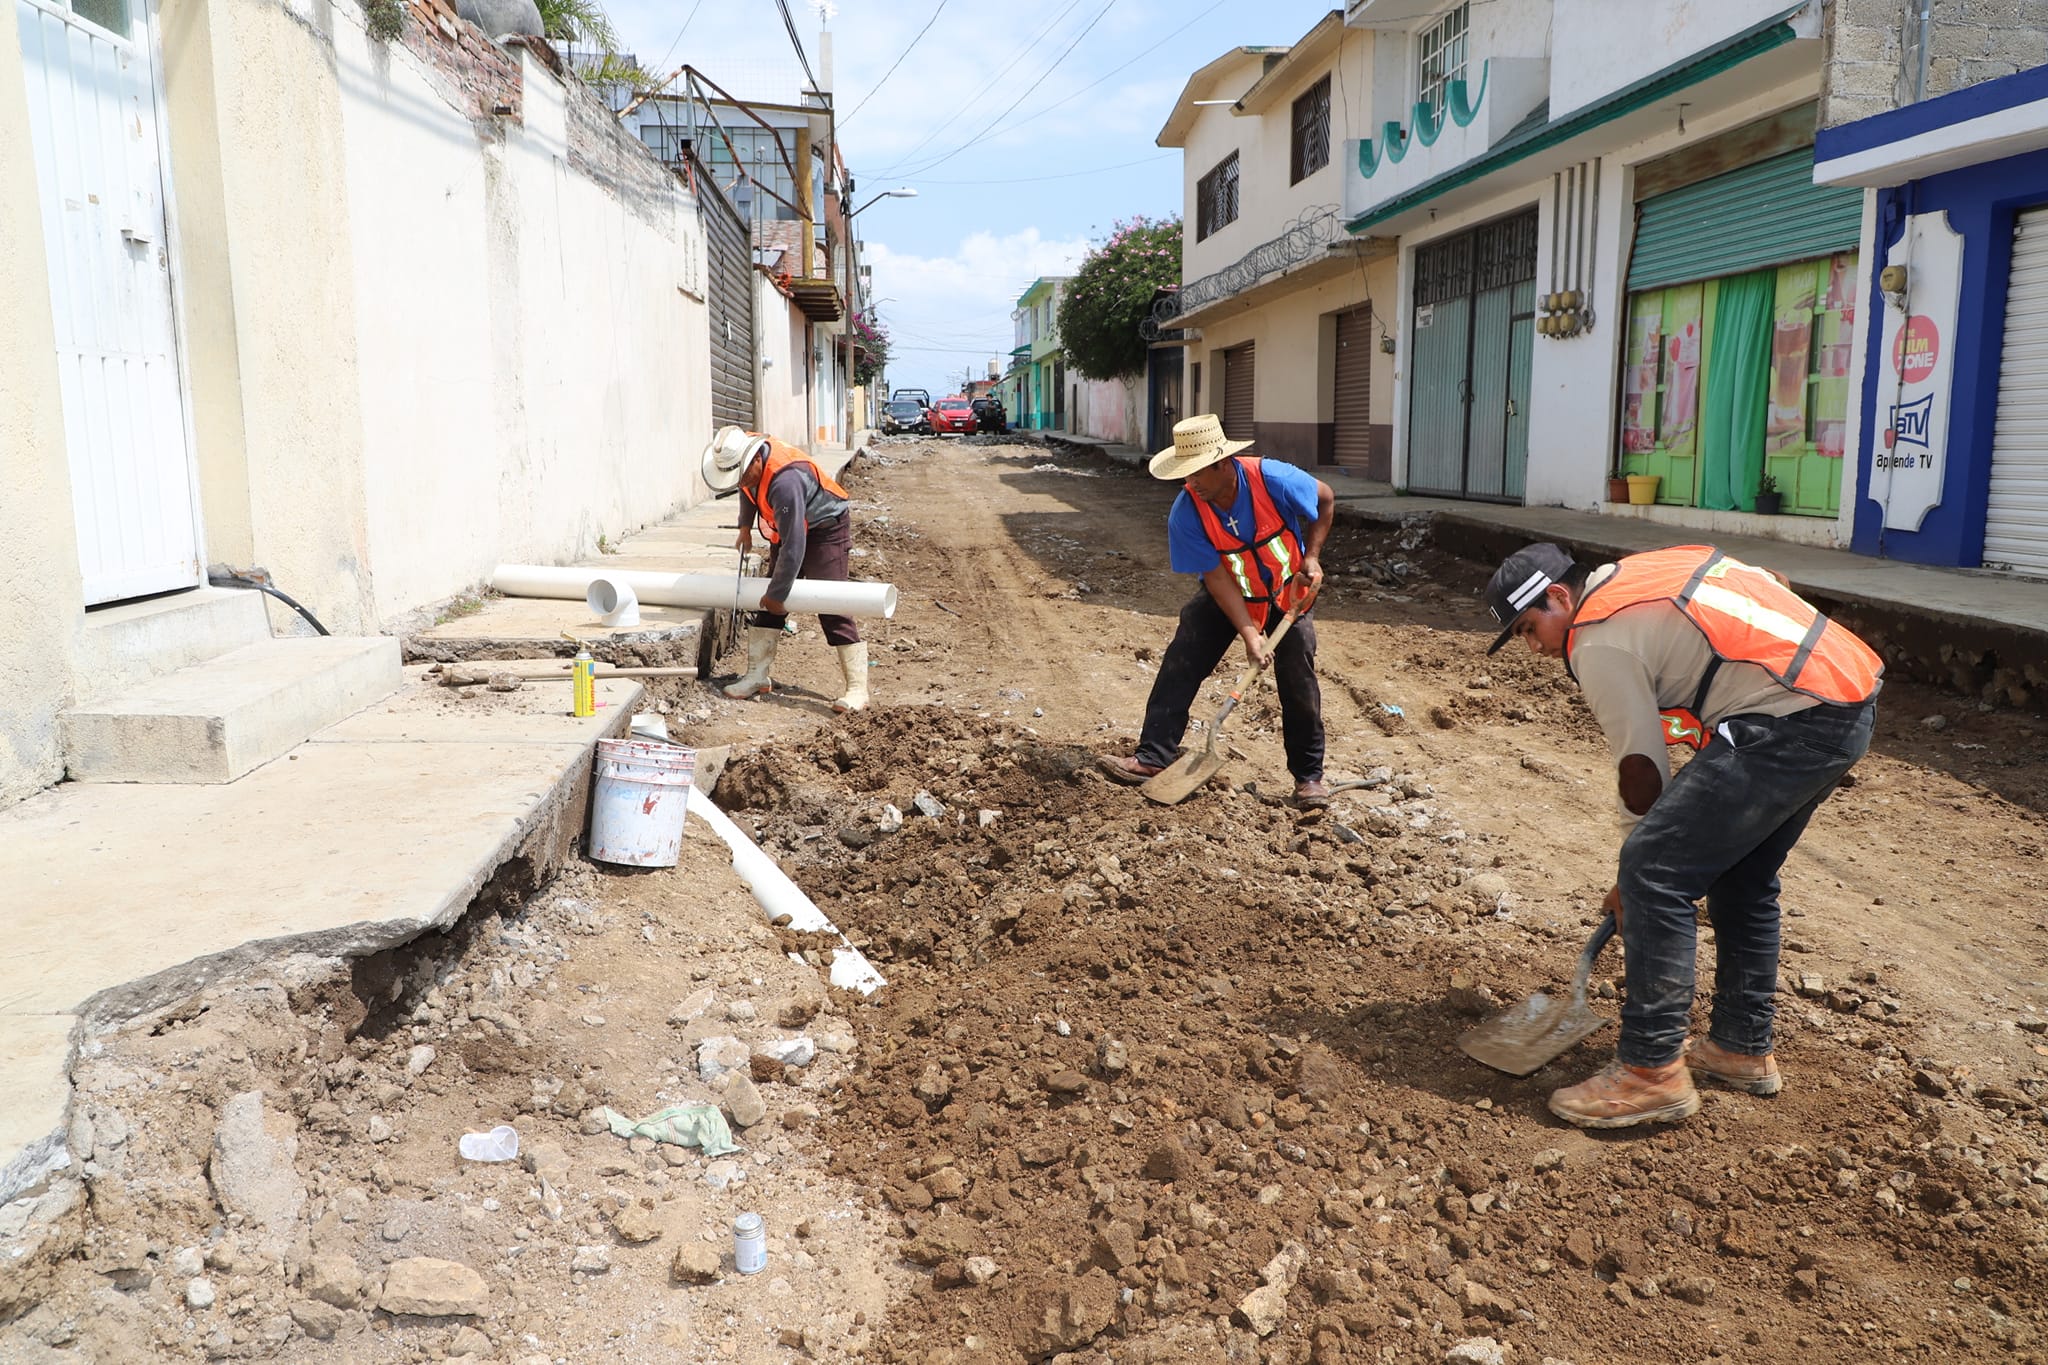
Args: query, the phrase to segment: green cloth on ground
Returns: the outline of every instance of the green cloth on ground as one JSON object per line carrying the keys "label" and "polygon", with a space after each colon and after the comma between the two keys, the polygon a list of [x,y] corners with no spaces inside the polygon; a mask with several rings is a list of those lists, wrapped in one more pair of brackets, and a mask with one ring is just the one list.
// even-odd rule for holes
{"label": "green cloth on ground", "polygon": [[1703,398],[1700,435],[1701,472],[1699,505],[1708,509],[1753,511],[1756,489],[1763,471],[1778,271],[1769,269],[1720,280],[1711,341],[1712,351]]}
{"label": "green cloth on ground", "polygon": [[637,1120],[629,1119],[606,1106],[598,1110],[614,1135],[627,1138],[638,1136],[685,1147],[699,1147],[706,1156],[716,1157],[738,1151],[724,1116],[715,1105],[695,1104],[669,1107]]}

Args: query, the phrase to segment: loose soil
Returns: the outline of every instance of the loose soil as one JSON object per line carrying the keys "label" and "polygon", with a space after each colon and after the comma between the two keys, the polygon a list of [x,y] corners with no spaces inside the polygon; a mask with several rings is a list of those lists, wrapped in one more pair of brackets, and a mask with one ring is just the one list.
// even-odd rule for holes
{"label": "loose soil", "polygon": [[[1477,566],[1436,552],[1423,525],[1338,530],[1318,618],[1332,779],[1360,782],[1320,818],[1292,810],[1270,689],[1232,719],[1225,779],[1176,808],[1156,808],[1095,772],[1096,752],[1126,751],[1188,582],[1164,571],[1166,488],[1109,462],[1021,443],[890,442],[856,466],[858,575],[897,583],[902,609],[870,629],[876,708],[833,718],[836,664],[808,618],[776,659],[774,696],[738,705],[695,682],[650,688],[686,743],[735,745],[717,795],[890,978],[876,999],[823,998],[806,940],[768,931],[700,825],[673,874],[571,874],[542,896],[483,906],[458,935],[339,975],[315,962],[232,984],[98,1043],[79,1072],[88,1166],[78,1248],[0,1338],[0,1360],[291,1359],[712,1360],[1441,1362],[1460,1340],[1491,1336],[1517,1361],[2043,1360],[2048,1302],[2048,915],[2042,912],[2048,775],[2042,719],[1897,683],[1884,694],[1877,747],[1820,815],[1786,868],[1780,1098],[1713,1091],[1687,1124],[1603,1137],[1557,1123],[1543,1099],[1610,1059],[1612,1028],[1527,1080],[1489,1073],[1454,1048],[1457,1035],[1499,1004],[1562,983],[1613,873],[1612,773],[1600,735],[1558,667],[1516,651],[1486,658]],[[829,1043],[805,1069],[753,1064],[764,1112],[728,1165],[591,1130],[590,1109],[734,1098],[696,1072],[696,1044],[716,1034]],[[296,1125],[306,1198],[295,1243],[277,1251],[217,1207],[206,1173],[217,1111],[250,1088]],[[492,1304],[473,1329],[351,1305],[336,1323],[305,1303],[317,1251],[347,1254],[372,1283],[396,1257],[445,1256],[483,1272]],[[739,1206],[769,1215],[770,1273],[671,1286],[673,1247],[717,1244]],[[455,1137],[502,1120],[562,1154],[561,1180],[456,1160]],[[197,1253],[220,1301],[188,1310],[179,1253]],[[1622,964],[1610,948],[1597,1008],[1613,1014]],[[1702,927],[1702,1020],[1711,987],[1712,934]],[[620,1215],[661,1229],[652,1243],[627,1240]],[[1197,711],[1220,702],[1230,660]],[[572,1269],[595,1246],[609,1270]]]}

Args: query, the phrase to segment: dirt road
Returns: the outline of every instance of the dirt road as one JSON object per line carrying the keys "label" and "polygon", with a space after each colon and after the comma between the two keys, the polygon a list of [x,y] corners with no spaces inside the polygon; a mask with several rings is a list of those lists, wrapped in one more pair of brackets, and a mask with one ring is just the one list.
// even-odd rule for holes
{"label": "dirt road", "polygon": [[[1886,692],[1877,748],[1821,815],[1787,867],[1780,1099],[1718,1093],[1683,1127],[1595,1138],[1556,1123],[1543,1097],[1607,1060],[1612,1030],[1525,1082],[1485,1072],[1452,1047],[1474,1011],[1562,978],[1610,880],[1616,832],[1603,742],[1561,670],[1517,651],[1486,659],[1475,594],[1486,569],[1436,556],[1420,537],[1340,530],[1325,558],[1334,583],[1318,610],[1332,777],[1377,779],[1313,822],[1265,796],[1288,791],[1270,692],[1234,728],[1236,788],[1161,811],[1089,771],[1093,751],[1127,746],[1188,582],[1161,571],[1168,488],[1101,462],[1020,446],[886,446],[858,475],[866,575],[896,581],[905,606],[875,638],[877,712],[739,758],[719,795],[753,819],[812,893],[892,974],[887,1003],[854,1013],[866,1063],[833,1116],[834,1172],[873,1184],[927,1280],[876,1342],[891,1360],[1015,1360],[1097,1348],[1115,1359],[1438,1360],[1461,1338],[1492,1335],[1525,1359],[1606,1360],[1648,1351],[1672,1360],[2042,1359],[2048,1069],[2042,722],[1901,685]],[[786,649],[796,681],[813,662],[825,687],[821,646]],[[946,807],[936,820],[914,811],[920,791]]]}

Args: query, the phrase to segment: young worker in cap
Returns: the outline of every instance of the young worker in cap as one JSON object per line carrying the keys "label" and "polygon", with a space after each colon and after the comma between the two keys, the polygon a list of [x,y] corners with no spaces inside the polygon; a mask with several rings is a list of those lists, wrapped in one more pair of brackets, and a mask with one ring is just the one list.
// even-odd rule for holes
{"label": "young worker in cap", "polygon": [[[1614,1064],[1581,1084],[1560,1089],[1548,1101],[1553,1112],[1578,1127],[1611,1128],[1686,1118],[1700,1107],[1691,1071],[1756,1095],[1776,1095],[1781,1085],[1772,1038],[1779,944],[1779,869],[1816,809],[1869,746],[1883,664],[1867,644],[1796,595],[1780,577],[1699,545],[1632,555],[1588,572],[1553,544],[1536,544],[1511,554],[1491,578],[1484,599],[1500,630],[1488,653],[1519,637],[1537,654],[1563,660],[1610,741],[1626,833],[1606,910],[1618,917],[1626,954],[1626,995]],[[1715,984],[1708,1037],[1687,1045],[1695,982],[1696,902],[1704,897],[1715,932]],[[1684,744],[1698,751],[1674,778],[1668,773],[1668,744]]]}
{"label": "young worker in cap", "polygon": [[[766,436],[731,425],[720,429],[702,456],[704,481],[718,494],[736,489],[741,493],[736,544],[742,559],[749,552],[756,524],[771,545],[770,583],[750,621],[747,672],[722,690],[729,698],[746,699],[771,690],[770,668],[786,622],[785,599],[796,579],[846,581],[852,543],[847,490],[823,473],[805,452]],[[852,617],[820,613],[820,625],[839,662],[845,690],[832,704],[837,712],[859,711],[869,703],[867,651]]]}
{"label": "young worker in cap", "polygon": [[1173,762],[1198,691],[1236,639],[1241,639],[1251,662],[1267,662],[1266,636],[1290,607],[1300,604],[1304,611],[1273,651],[1273,665],[1281,706],[1284,744],[1298,806],[1328,807],[1329,795],[1323,776],[1325,737],[1314,661],[1317,635],[1307,613],[1324,578],[1318,556],[1334,521],[1334,495],[1329,485],[1286,463],[1238,455],[1253,443],[1227,440],[1215,415],[1201,415],[1175,424],[1173,447],[1154,456],[1148,468],[1156,478],[1185,485],[1169,511],[1169,559],[1174,572],[1201,574],[1203,587],[1183,608],[1152,688],[1135,757],[1104,755],[1100,764],[1112,779],[1136,786]]}

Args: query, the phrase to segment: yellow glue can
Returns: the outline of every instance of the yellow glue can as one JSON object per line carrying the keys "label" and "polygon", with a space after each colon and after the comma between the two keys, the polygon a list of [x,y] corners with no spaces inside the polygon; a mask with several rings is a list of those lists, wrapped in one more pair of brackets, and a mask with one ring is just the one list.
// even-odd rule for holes
{"label": "yellow glue can", "polygon": [[575,657],[572,671],[573,715],[577,717],[589,717],[595,714],[595,689],[594,658],[587,649],[581,649]]}

